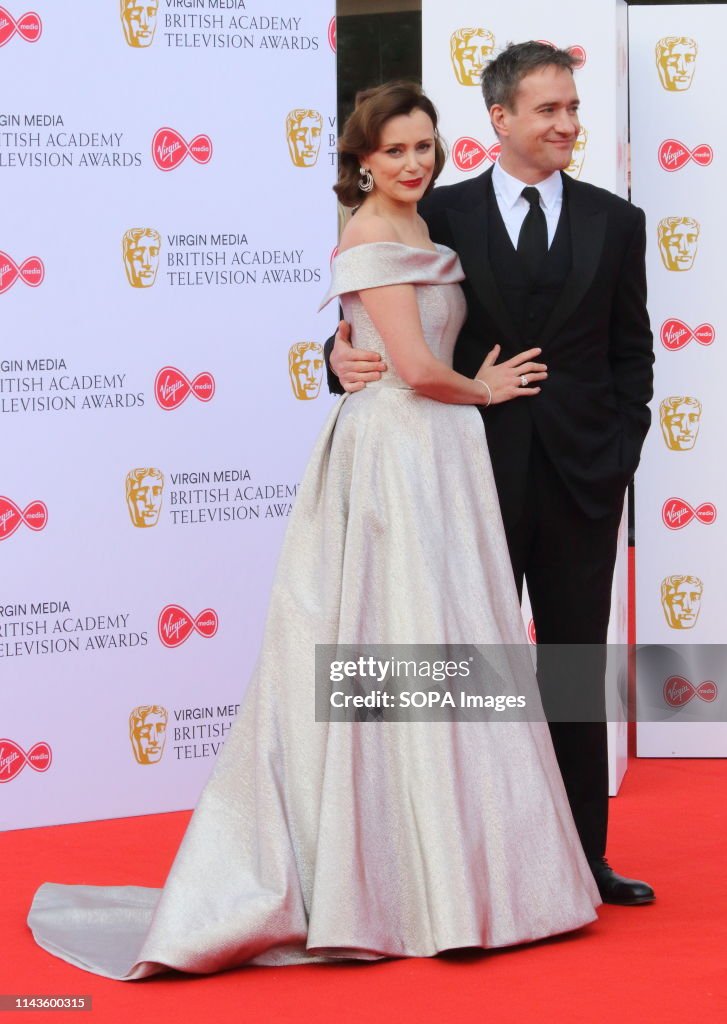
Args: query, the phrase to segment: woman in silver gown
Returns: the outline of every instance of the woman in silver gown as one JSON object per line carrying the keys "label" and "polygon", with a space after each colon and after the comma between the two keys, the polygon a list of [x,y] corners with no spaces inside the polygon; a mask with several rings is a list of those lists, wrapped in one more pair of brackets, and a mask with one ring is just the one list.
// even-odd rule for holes
{"label": "woman in silver gown", "polygon": [[[434,108],[417,86],[392,84],[365,94],[345,127],[338,195],[352,206],[359,182],[375,185],[344,232],[327,301],[339,295],[356,345],[379,353],[391,368],[378,380],[336,402],[304,474],[279,561],[259,661],[233,728],[204,789],[163,889],[129,886],[41,885],[28,915],[35,940],[46,950],[88,971],[127,981],[172,968],[202,974],[247,964],[277,965],[349,959],[430,956],[448,948],[510,946],[574,929],[594,920],[599,897],[575,829],[544,721],[315,721],[314,708],[315,644],[437,644],[526,645],[480,414],[473,405],[527,397],[518,386],[520,373],[544,379],[534,351],[496,367],[491,352],[474,381],[451,370],[452,351],[466,312],[457,254],[431,242],[415,204],[430,188],[443,162]],[[528,659],[508,685],[536,708],[540,698]]]}

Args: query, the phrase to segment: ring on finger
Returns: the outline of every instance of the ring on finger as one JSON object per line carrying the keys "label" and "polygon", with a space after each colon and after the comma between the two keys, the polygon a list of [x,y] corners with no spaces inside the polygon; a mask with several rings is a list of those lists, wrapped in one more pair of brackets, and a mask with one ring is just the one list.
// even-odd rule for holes
{"label": "ring on finger", "polygon": [[520,386],[523,387],[527,387],[528,385],[528,380],[527,376],[523,374],[523,375],[520,376]]}

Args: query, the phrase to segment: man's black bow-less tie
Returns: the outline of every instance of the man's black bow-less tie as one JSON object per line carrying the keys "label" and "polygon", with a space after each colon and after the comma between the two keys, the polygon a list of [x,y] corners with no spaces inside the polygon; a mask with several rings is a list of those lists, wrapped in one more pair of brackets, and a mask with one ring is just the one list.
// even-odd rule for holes
{"label": "man's black bow-less tie", "polygon": [[548,235],[545,215],[540,205],[540,194],[538,189],[533,186],[524,187],[521,194],[529,204],[529,209],[524,220],[518,237],[517,252],[531,277],[535,277],[548,251]]}

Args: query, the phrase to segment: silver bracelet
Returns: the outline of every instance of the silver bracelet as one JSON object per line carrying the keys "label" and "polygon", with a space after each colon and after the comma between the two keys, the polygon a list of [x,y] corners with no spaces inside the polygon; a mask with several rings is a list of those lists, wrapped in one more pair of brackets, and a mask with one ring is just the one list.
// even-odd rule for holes
{"label": "silver bracelet", "polygon": [[475,377],[474,380],[483,385],[486,390],[488,394],[488,400],[486,404],[485,403],[485,408],[489,407],[492,401],[492,392],[490,387],[488,383],[484,380],[480,378]]}

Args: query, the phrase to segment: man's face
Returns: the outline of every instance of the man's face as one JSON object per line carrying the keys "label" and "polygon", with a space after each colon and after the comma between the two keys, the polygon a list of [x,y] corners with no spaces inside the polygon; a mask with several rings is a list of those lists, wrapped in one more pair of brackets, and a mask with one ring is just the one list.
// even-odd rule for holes
{"label": "man's face", "polygon": [[569,166],[580,126],[578,114],[579,101],[572,73],[566,69],[548,66],[523,77],[517,89],[513,110],[496,104],[491,107],[490,114],[501,144],[501,161],[504,169],[522,180],[533,184],[557,170],[564,170]]}
{"label": "man's face", "polygon": [[132,744],[137,761],[142,764],[150,764],[157,763],[161,758],[163,753],[167,723],[166,716],[157,712],[147,712],[141,721],[137,721],[134,727],[132,735]]}
{"label": "man's face", "polygon": [[696,57],[696,45],[692,42],[682,42],[673,44],[666,49],[661,51],[657,61],[657,66],[662,84],[668,91],[683,91],[689,88],[691,84],[695,67]]}
{"label": "man's face", "polygon": [[684,220],[670,227],[667,226],[660,240],[660,250],[663,262],[666,268],[671,271],[686,271],[691,269],[696,255],[699,231],[694,223],[688,223]]}
{"label": "man's face", "polygon": [[676,407],[667,409],[663,415],[662,422],[662,430],[667,446],[673,451],[687,451],[693,449],[697,438],[700,422],[700,414],[699,407],[691,403],[683,403]]}
{"label": "man's face", "polygon": [[131,486],[129,501],[130,512],[134,525],[138,527],[151,527],[157,524],[161,510],[163,487],[162,481],[159,477],[145,476],[139,481],[134,481]]}
{"label": "man's face", "polygon": [[291,368],[291,380],[296,398],[304,400],[317,398],[320,389],[323,367],[322,347],[317,343],[314,348],[309,348],[301,355],[294,358]]}
{"label": "man's face", "polygon": [[460,84],[476,86],[480,84],[481,73],[485,66],[491,58],[493,50],[493,39],[488,33],[476,32],[457,44],[453,58],[455,73]]}
{"label": "man's face", "polygon": [[152,43],[156,26],[158,7],[158,0],[122,0],[122,20],[127,43],[134,47],[146,47]]}
{"label": "man's face", "polygon": [[159,263],[160,239],[156,234],[147,233],[135,240],[125,240],[125,265],[127,272],[127,277],[132,287],[143,288],[152,286],[155,282]]}
{"label": "man's face", "polygon": [[701,606],[702,586],[696,581],[689,582],[684,580],[666,593],[663,604],[666,618],[670,627],[676,629],[688,629],[693,627],[697,620]]}
{"label": "man's face", "polygon": [[314,116],[307,116],[295,121],[291,125],[289,133],[289,144],[292,158],[295,166],[307,167],[315,165],[319,152],[322,127],[321,118]]}

